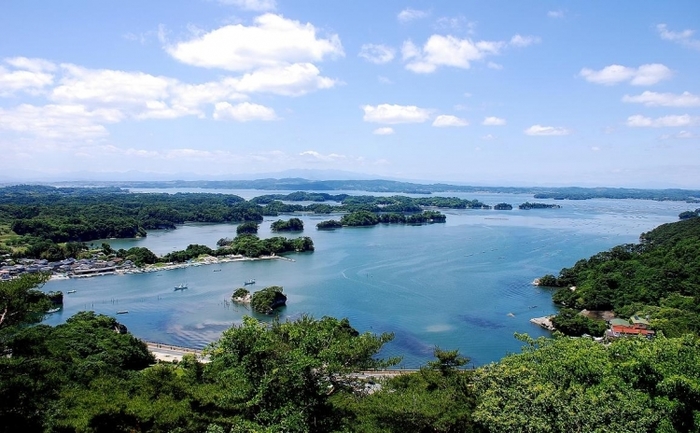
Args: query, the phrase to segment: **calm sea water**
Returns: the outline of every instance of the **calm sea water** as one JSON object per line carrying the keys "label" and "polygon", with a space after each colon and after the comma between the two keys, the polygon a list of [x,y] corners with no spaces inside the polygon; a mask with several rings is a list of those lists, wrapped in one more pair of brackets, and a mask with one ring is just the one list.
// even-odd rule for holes
{"label": "calm sea water", "polygon": [[[65,295],[63,311],[50,315],[44,322],[57,325],[82,309],[115,316],[141,339],[199,348],[217,339],[223,331],[252,312],[229,302],[232,292],[250,278],[257,279],[253,290],[272,285],[283,285],[289,304],[278,313],[282,320],[302,315],[347,317],[359,331],[394,332],[395,338],[380,355],[403,357],[399,366],[416,367],[431,359],[433,348],[458,349],[477,366],[497,360],[509,353],[520,351],[521,343],[512,337],[515,332],[525,332],[534,337],[548,333],[529,322],[529,318],[555,313],[550,292],[530,285],[534,278],[570,266],[580,259],[622,243],[636,242],[640,234],[664,223],[676,221],[679,213],[693,207],[685,203],[603,199],[597,200],[557,202],[562,209],[495,211],[478,210],[446,211],[448,223],[423,226],[379,226],[367,228],[345,228],[334,231],[317,231],[314,224],[331,217],[303,216],[305,234],[314,240],[316,252],[287,255],[295,261],[252,261],[203,266],[154,273],[52,281],[44,289],[77,292]],[[145,239],[107,240],[116,249],[142,245],[160,255],[196,243],[215,247],[217,239],[235,236],[236,224],[189,224],[170,231],[151,231]],[[507,202],[516,205],[533,199],[528,195],[506,194],[449,194],[492,204]],[[247,198],[270,193],[266,191],[227,191]],[[260,237],[270,236],[269,224],[279,218],[268,218],[261,224]],[[189,290],[173,291],[175,285],[187,282]],[[116,316],[123,309],[129,313]]]}

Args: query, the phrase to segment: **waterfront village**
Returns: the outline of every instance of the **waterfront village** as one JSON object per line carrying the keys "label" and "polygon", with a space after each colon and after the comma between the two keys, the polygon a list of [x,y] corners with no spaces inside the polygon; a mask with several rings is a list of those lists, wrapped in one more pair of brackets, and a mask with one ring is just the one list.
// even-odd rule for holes
{"label": "waterfront village", "polygon": [[193,260],[182,263],[162,263],[140,267],[130,260],[116,257],[107,259],[100,258],[100,256],[79,259],[69,258],[59,261],[50,261],[43,259],[16,259],[4,258],[0,263],[0,281],[11,279],[26,273],[46,272],[51,274],[51,279],[58,279],[77,278],[104,275],[152,272],[204,265],[237,261],[278,259],[294,261],[281,256],[263,256],[255,258],[250,258],[240,255],[229,255],[221,257],[203,256]]}

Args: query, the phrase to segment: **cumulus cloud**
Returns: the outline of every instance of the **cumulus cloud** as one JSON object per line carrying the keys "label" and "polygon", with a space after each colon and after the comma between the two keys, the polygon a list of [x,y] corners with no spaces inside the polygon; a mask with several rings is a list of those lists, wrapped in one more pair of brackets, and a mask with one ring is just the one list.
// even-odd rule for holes
{"label": "cumulus cloud", "polygon": [[244,10],[256,11],[258,12],[271,11],[276,9],[276,0],[217,0],[222,4],[228,5],[232,5],[240,8]]}
{"label": "cumulus cloud", "polygon": [[33,72],[42,72],[46,71],[51,72],[56,70],[56,66],[53,62],[43,59],[37,58],[17,57],[12,58],[8,58],[4,59],[6,63],[14,67],[15,68]]}
{"label": "cumulus cloud", "polygon": [[93,70],[70,64],[63,64],[64,75],[59,84],[51,93],[50,98],[57,101],[87,101],[105,103],[138,103],[151,100],[159,100],[168,96],[168,88],[176,84],[176,80],[160,76],[155,76],[140,72],[128,72],[116,70]]}
{"label": "cumulus cloud", "polygon": [[663,140],[670,139],[692,139],[699,138],[700,136],[689,131],[687,131],[683,130],[675,134],[665,134],[659,137],[659,138]]}
{"label": "cumulus cloud", "polygon": [[55,64],[43,59],[20,57],[5,58],[4,61],[10,68],[0,65],[0,96],[9,96],[18,92],[25,92],[34,95],[42,93],[45,87],[52,86],[55,77],[52,73],[56,68]]}
{"label": "cumulus cloud", "polygon": [[526,135],[535,136],[561,136],[568,135],[572,132],[569,129],[562,127],[544,126],[537,124],[526,129],[524,132]]}
{"label": "cumulus cloud", "polygon": [[461,127],[469,125],[469,121],[457,117],[452,115],[438,115],[435,119],[432,126],[437,127]]}
{"label": "cumulus cloud", "polygon": [[298,63],[281,67],[260,69],[246,74],[238,80],[233,79],[228,81],[236,91],[244,93],[259,92],[264,92],[277,94],[287,96],[300,96],[315,90],[332,88],[338,82],[328,77],[322,77],[318,68],[314,65],[310,63]]}
{"label": "cumulus cloud", "polygon": [[395,55],[395,50],[392,48],[385,45],[379,44],[363,44],[360,52],[358,55],[368,61],[377,64],[382,64],[387,63],[393,60]]}
{"label": "cumulus cloud", "polygon": [[669,31],[666,24],[658,24],[656,27],[660,37],[665,40],[672,41],[683,45],[687,47],[700,50],[700,40],[691,38],[694,34],[694,30],[687,29],[680,32]]}
{"label": "cumulus cloud", "polygon": [[376,106],[366,105],[361,108],[364,110],[363,120],[367,122],[386,124],[415,123],[422,123],[429,119],[430,115],[430,110],[425,109],[414,106],[407,106],[387,104],[381,104]]}
{"label": "cumulus cloud", "polygon": [[524,36],[517,34],[511,38],[510,42],[510,46],[523,47],[542,42],[540,37],[528,35]]}
{"label": "cumulus cloud", "polygon": [[300,153],[299,155],[306,158],[307,160],[309,159],[320,162],[332,162],[347,159],[347,156],[345,155],[333,153],[327,154],[322,154],[316,151],[312,150],[308,150]]}
{"label": "cumulus cloud", "polygon": [[431,73],[441,66],[448,66],[466,69],[470,68],[470,62],[481,59],[488,55],[497,55],[506,44],[502,42],[492,41],[480,41],[474,42],[468,39],[460,39],[453,36],[431,35],[421,49],[409,40],[404,42],[402,49],[403,60],[408,62],[406,68],[417,73]]}
{"label": "cumulus cloud", "polygon": [[28,104],[23,104],[12,109],[0,109],[0,129],[51,139],[89,139],[101,137],[107,135],[107,131],[102,123],[115,123],[123,120],[125,116],[121,111],[114,109],[99,109],[91,110],[80,104],[62,105],[54,104],[42,106],[36,106]]}
{"label": "cumulus cloud", "polygon": [[214,119],[219,120],[225,120],[230,119],[241,122],[245,122],[257,120],[267,121],[276,120],[277,117],[273,109],[261,105],[248,102],[243,102],[236,105],[233,105],[227,102],[220,102],[215,104],[215,110],[213,116]]}
{"label": "cumulus cloud", "polygon": [[491,117],[487,117],[483,120],[482,125],[491,126],[499,126],[504,125],[506,124],[506,120],[502,118],[500,118],[493,116],[489,116]]}
{"label": "cumulus cloud", "polygon": [[379,135],[390,135],[395,133],[394,129],[390,127],[382,127],[375,129],[372,134]]}
{"label": "cumulus cloud", "polygon": [[612,85],[624,82],[628,82],[632,85],[652,85],[664,80],[671,78],[672,72],[669,68],[662,64],[645,64],[637,68],[627,67],[620,65],[611,65],[597,71],[587,68],[583,68],[578,74],[588,81],[598,84],[608,85]]}
{"label": "cumulus cloud", "polygon": [[401,22],[406,23],[418,19],[424,18],[428,16],[428,12],[420,10],[412,9],[413,8],[408,8],[403,10],[397,15],[397,19]]}
{"label": "cumulus cloud", "polygon": [[656,118],[656,119],[639,115],[635,115],[628,117],[626,125],[632,127],[683,127],[696,125],[700,123],[700,117],[694,117],[687,114],[683,115],[670,115]]}
{"label": "cumulus cloud", "polygon": [[247,26],[240,24],[228,25],[194,37],[190,40],[166,46],[167,52],[174,58],[184,63],[196,66],[210,68],[219,68],[232,71],[247,71],[258,68],[282,67],[289,64],[322,61],[325,57],[343,56],[344,52],[338,35],[332,34],[326,38],[318,37],[316,28],[311,23],[303,24],[297,21],[287,19],[282,16],[269,13],[255,18],[253,25]]}
{"label": "cumulus cloud", "polygon": [[700,96],[692,94],[686,91],[679,95],[671,93],[661,93],[646,91],[641,94],[634,96],[624,95],[622,99],[623,102],[632,103],[640,103],[646,106],[684,107],[696,107],[700,106]]}

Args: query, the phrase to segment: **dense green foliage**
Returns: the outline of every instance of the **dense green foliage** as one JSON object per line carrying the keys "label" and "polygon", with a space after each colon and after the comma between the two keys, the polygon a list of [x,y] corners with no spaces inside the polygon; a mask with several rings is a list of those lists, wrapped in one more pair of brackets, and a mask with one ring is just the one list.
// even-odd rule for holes
{"label": "dense green foliage", "polygon": [[474,383],[479,402],[473,415],[476,422],[489,432],[638,432],[642,431],[691,432],[700,430],[700,342],[696,337],[688,336],[678,339],[658,338],[652,341],[636,338],[619,340],[605,346],[588,339],[572,339],[568,338],[529,340],[530,344],[522,354],[508,356],[499,362],[476,371]]}
{"label": "dense green foliage", "polygon": [[683,220],[684,219],[692,218],[700,216],[700,208],[697,209],[693,211],[685,211],[679,214],[679,219]]}
{"label": "dense green foliage", "polygon": [[303,231],[304,226],[303,221],[298,218],[291,218],[287,221],[281,220],[274,221],[271,225],[271,229],[273,232],[288,231]]}
{"label": "dense green foliage", "polygon": [[299,252],[314,251],[313,241],[308,237],[302,237],[291,239],[278,236],[264,239],[260,239],[254,235],[239,235],[226,247],[217,250],[219,254],[240,254],[249,257],[256,257],[282,254],[288,252]]}
{"label": "dense green foliage", "polygon": [[260,314],[270,314],[277,308],[286,305],[287,296],[283,292],[283,288],[280,286],[269,286],[252,294],[251,303],[251,308],[256,312]]}
{"label": "dense green foliage", "polygon": [[18,278],[7,281],[0,281],[0,355],[5,354],[6,340],[15,331],[17,326],[40,322],[45,314],[52,306],[50,298],[38,289],[49,279],[47,274],[34,274],[25,274]]}
{"label": "dense green foliage", "polygon": [[568,308],[561,308],[554,318],[551,319],[552,323],[557,330],[568,336],[577,336],[588,335],[598,337],[603,336],[607,327],[606,322],[599,320],[595,320],[585,316],[578,311]]}
{"label": "dense green foliage", "polygon": [[380,223],[393,224],[413,224],[436,223],[442,223],[446,221],[445,215],[435,211],[424,211],[419,213],[406,215],[398,213],[384,213],[378,214],[368,211],[358,211],[344,215],[340,221],[340,225],[345,226],[369,226],[376,225]]}
{"label": "dense green foliage", "polygon": [[652,328],[663,331],[666,336],[679,336],[687,332],[700,333],[700,219],[693,218],[660,226],[650,232],[641,235],[639,244],[621,245],[578,262],[571,268],[562,269],[557,277],[545,276],[540,279],[542,285],[561,287],[553,295],[554,301],[570,308],[596,310],[614,310],[618,316],[626,317],[639,313],[649,317]]}
{"label": "dense green foliage", "polygon": [[528,202],[526,202],[519,205],[518,208],[522,210],[539,209],[556,209],[561,208],[561,206],[556,204],[537,203],[537,202],[532,203]]}
{"label": "dense green foliage", "polygon": [[319,222],[317,225],[317,229],[333,229],[340,228],[343,226],[341,222],[336,220],[327,220],[325,221]]}
{"label": "dense green foliage", "polygon": [[242,287],[235,290],[232,296],[233,300],[234,299],[244,298],[250,294],[249,290],[245,288]]}
{"label": "dense green foliage", "polygon": [[245,222],[237,226],[236,231],[237,235],[246,234],[257,234],[258,232],[259,225],[257,222],[249,221],[250,222]]}
{"label": "dense green foliage", "polygon": [[493,206],[494,210],[512,210],[513,208],[513,206],[507,203],[499,203]]}

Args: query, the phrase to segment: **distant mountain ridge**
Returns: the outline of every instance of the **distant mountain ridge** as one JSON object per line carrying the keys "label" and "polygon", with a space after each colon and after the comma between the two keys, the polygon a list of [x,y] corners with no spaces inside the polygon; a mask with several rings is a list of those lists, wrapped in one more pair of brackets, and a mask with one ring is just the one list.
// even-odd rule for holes
{"label": "distant mountain ridge", "polygon": [[690,203],[700,203],[700,190],[668,189],[607,188],[557,187],[511,187],[455,185],[444,183],[434,183],[428,184],[380,179],[313,180],[295,177],[289,178],[270,178],[251,180],[181,180],[159,181],[103,181],[81,182],[53,182],[52,185],[89,186],[130,188],[155,188],[164,189],[173,188],[232,189],[282,190],[289,191],[361,191],[383,193],[425,194],[459,192],[474,193],[502,193],[533,194],[535,199],[574,200],[583,200],[597,198],[620,199],[641,199],[663,201],[684,201]]}

